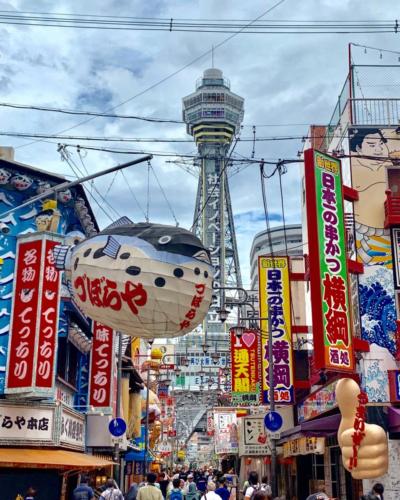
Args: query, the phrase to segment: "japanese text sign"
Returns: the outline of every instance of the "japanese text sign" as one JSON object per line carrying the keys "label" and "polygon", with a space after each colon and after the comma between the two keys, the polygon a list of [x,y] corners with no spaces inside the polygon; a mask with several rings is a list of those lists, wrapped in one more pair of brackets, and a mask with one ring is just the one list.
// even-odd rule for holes
{"label": "japanese text sign", "polygon": [[237,420],[236,412],[234,409],[230,410],[222,410],[214,409],[214,432],[215,452],[218,454],[228,454],[232,453],[234,454],[238,452],[238,443]]}
{"label": "japanese text sign", "polygon": [[310,267],[310,279],[312,311],[315,364],[318,369],[325,368],[337,371],[350,372],[354,370],[354,360],[352,344],[351,321],[346,251],[346,244],[342,190],[341,161],[310,149],[305,152],[305,181]]}
{"label": "japanese text sign", "polygon": [[27,442],[52,442],[54,437],[55,413],[55,408],[50,408],[28,407],[20,406],[0,405],[0,438],[3,444],[9,440],[13,442],[25,441],[25,446]]}
{"label": "japanese text sign", "polygon": [[52,250],[59,242],[58,238],[44,234],[34,234],[19,240],[17,250],[11,326],[10,331],[8,363],[6,377],[6,393],[49,393],[53,390],[55,382],[55,360],[59,306],[60,274],[54,266],[54,259]]}
{"label": "japanese text sign", "polygon": [[114,350],[114,330],[95,321],[93,323],[93,339],[90,366],[89,405],[97,409],[109,409],[111,412],[112,402],[112,385],[115,359]]}
{"label": "japanese text sign", "polygon": [[268,315],[270,315],[274,380],[274,399],[281,404],[294,404],[294,398],[291,317],[291,307],[289,269],[289,257],[275,257],[259,256],[258,262],[259,272],[259,300],[260,306],[261,324],[262,391],[264,403],[269,403],[269,363],[268,340]]}
{"label": "japanese text sign", "polygon": [[246,330],[240,338],[234,334],[232,329],[230,335],[231,367],[232,395],[232,402],[236,405],[253,405],[258,404],[260,395],[259,358],[260,345],[258,332],[251,330]]}
{"label": "japanese text sign", "polygon": [[239,433],[239,456],[263,456],[271,454],[270,443],[267,436],[264,424],[264,420],[262,416],[247,416],[249,417],[244,417],[240,420]]}

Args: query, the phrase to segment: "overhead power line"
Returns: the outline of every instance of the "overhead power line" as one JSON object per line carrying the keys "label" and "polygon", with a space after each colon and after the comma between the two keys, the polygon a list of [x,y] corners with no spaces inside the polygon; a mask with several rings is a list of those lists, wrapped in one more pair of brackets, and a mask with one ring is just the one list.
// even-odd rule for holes
{"label": "overhead power line", "polygon": [[[0,107],[37,111],[51,112],[74,115],[100,117],[118,119],[132,119],[158,123],[187,124],[185,121],[172,118],[164,118],[144,116],[134,115],[125,115],[85,110],[75,110],[64,108],[58,108],[46,106],[41,106],[29,104],[10,103],[0,102]],[[306,123],[279,123],[277,124],[242,124],[242,127],[280,127],[303,126],[310,126]]]}
{"label": "overhead power line", "polygon": [[145,31],[189,32],[202,33],[234,33],[238,30],[246,34],[301,33],[383,33],[392,32],[397,33],[398,27],[398,20],[370,20],[366,21],[358,20],[345,21],[341,20],[332,21],[322,20],[317,21],[301,20],[288,20],[262,21],[259,17],[255,20],[213,20],[191,19],[157,18],[146,18],[114,16],[105,16],[47,13],[37,13],[18,11],[0,11],[0,24],[19,25],[37,27],[49,27],[83,29],[112,30]]}
{"label": "overhead power line", "polygon": [[[154,89],[182,72],[186,69],[227,43],[234,38],[243,32],[244,28],[242,28],[225,38],[221,41],[213,46],[212,48],[205,51],[193,59],[176,70],[157,81],[136,94],[128,98],[116,105],[105,110],[105,112],[110,112],[120,107]],[[245,27],[250,26],[258,21],[266,15],[274,10],[287,0],[279,0],[264,11],[258,16],[247,24]],[[85,120],[58,132],[61,134],[74,129],[97,118],[95,117],[90,117]],[[17,147],[20,148],[28,146],[39,141],[33,141],[19,146]]]}
{"label": "overhead power line", "polygon": [[[82,141],[128,143],[193,143],[193,139],[173,138],[136,137],[133,137],[79,136],[75,136],[51,134],[42,134],[22,132],[9,132],[0,132],[0,136],[3,136],[19,138],[33,138],[46,139]],[[324,135],[317,136],[301,135],[284,135],[280,136],[251,137],[238,138],[238,142],[259,142],[290,141],[294,140],[299,141],[303,141],[307,139],[325,139]],[[335,137],[340,139],[344,139],[348,136],[338,134],[329,137]],[[395,137],[390,140],[400,140],[400,137]]]}

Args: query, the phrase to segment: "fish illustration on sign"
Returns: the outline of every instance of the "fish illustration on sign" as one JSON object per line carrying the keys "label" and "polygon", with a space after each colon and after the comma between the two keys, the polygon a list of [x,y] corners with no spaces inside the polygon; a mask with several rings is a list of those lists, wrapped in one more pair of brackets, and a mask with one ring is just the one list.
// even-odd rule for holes
{"label": "fish illustration on sign", "polygon": [[11,185],[17,190],[20,191],[24,191],[30,187],[33,183],[33,180],[29,177],[25,175],[19,174],[17,174],[12,177],[10,181]]}
{"label": "fish illustration on sign", "polygon": [[145,338],[175,337],[183,335],[192,330],[201,323],[207,313],[211,302],[213,269],[211,265],[210,256],[200,240],[190,231],[178,227],[147,223],[133,223],[126,218],[122,218],[95,236],[87,239],[75,246],[59,246],[54,249],[57,268],[66,270],[70,290],[74,301],[84,314],[93,319],[114,329],[133,336]]}
{"label": "fish illustration on sign", "polygon": [[0,168],[0,185],[4,185],[8,183],[12,175],[9,171],[3,168]]}

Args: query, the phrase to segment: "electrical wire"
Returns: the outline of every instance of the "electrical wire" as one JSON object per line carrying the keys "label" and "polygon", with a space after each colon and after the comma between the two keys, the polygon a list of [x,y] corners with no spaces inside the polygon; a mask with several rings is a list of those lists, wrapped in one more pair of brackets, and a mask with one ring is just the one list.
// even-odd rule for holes
{"label": "electrical wire", "polygon": [[139,209],[143,214],[146,220],[146,214],[138,200],[128,180],[128,179],[123,170],[121,170],[121,173],[126,184],[135,202]]}
{"label": "electrical wire", "polygon": [[166,194],[164,190],[154,169],[150,162],[150,167],[153,174],[159,187],[162,194],[171,213],[177,227],[179,226],[179,223],[176,216],[171,204],[168,199]]}
{"label": "electrical wire", "polygon": [[281,21],[277,20],[265,22],[258,18],[252,21],[240,20],[212,20],[161,18],[145,18],[83,15],[69,14],[43,14],[17,11],[1,11],[0,16],[0,24],[20,25],[38,27],[50,27],[84,29],[117,30],[128,30],[184,32],[208,33],[212,32],[225,33],[233,33],[240,29],[245,33],[257,34],[280,32],[287,29],[289,33],[307,33],[311,32],[324,33],[346,33],[353,32],[357,33],[390,32],[398,33],[398,20],[383,21],[379,20],[359,21]]}
{"label": "electrical wire", "polygon": [[[125,115],[102,112],[98,112],[86,110],[74,110],[66,108],[59,108],[44,106],[40,106],[29,104],[25,104],[0,102],[0,107],[11,108],[16,109],[37,111],[58,113],[74,115],[100,117],[118,119],[129,119],[140,120],[148,122],[157,123],[185,124],[190,122],[184,122],[186,121],[170,118],[162,118],[134,115]],[[278,124],[258,124],[254,125],[246,124],[242,124],[241,127],[286,127],[309,126],[309,123],[280,123]]]}
{"label": "electrical wire", "polygon": [[[184,65],[137,93],[116,105],[105,110],[105,112],[111,112],[156,88],[182,72],[208,55],[227,43],[234,38],[243,32],[244,28],[242,28],[224,39],[210,49],[205,51]],[[245,27],[250,26],[285,2],[287,0],[279,0],[249,23]],[[85,120],[65,129],[61,130],[58,134],[62,134],[94,120],[97,117],[90,117]],[[16,149],[28,146],[39,141],[30,142],[16,147]]]}

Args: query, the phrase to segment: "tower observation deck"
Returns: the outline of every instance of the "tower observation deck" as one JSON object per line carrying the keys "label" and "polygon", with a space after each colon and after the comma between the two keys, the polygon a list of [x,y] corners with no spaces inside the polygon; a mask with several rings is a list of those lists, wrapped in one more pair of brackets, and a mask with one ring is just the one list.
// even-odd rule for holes
{"label": "tower observation deck", "polygon": [[[187,132],[193,136],[199,154],[195,161],[200,171],[195,209],[193,229],[195,233],[210,251],[214,274],[214,282],[215,290],[211,307],[203,326],[203,335],[199,330],[188,335],[176,345],[176,354],[189,358],[190,366],[182,371],[184,382],[178,389],[196,391],[207,386],[209,390],[222,389],[227,380],[220,377],[229,355],[229,337],[226,324],[221,323],[219,311],[225,304],[225,291],[220,288],[242,286],[228,180],[230,149],[240,128],[244,113],[244,99],[230,91],[230,83],[219,69],[213,68],[204,71],[203,75],[196,83],[196,91],[183,98],[183,118],[187,127]],[[219,353],[220,358],[217,362],[209,356],[215,352]],[[207,375],[202,377],[203,367],[207,369]],[[203,342],[209,345],[208,352],[204,347]],[[199,405],[195,409],[199,414]]]}

